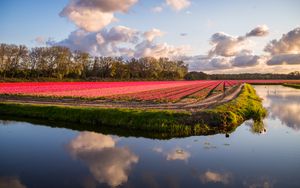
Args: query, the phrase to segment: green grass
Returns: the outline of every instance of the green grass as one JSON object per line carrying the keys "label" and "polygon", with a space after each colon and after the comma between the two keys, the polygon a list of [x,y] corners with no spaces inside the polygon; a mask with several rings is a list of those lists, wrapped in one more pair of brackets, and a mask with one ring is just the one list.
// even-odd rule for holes
{"label": "green grass", "polygon": [[246,84],[243,88],[240,95],[235,99],[231,101],[207,110],[201,111],[195,113],[187,112],[179,112],[164,110],[150,110],[128,109],[97,108],[81,107],[59,106],[9,103],[0,103],[0,116],[6,116],[39,119],[54,122],[67,122],[69,127],[72,128],[72,124],[80,124],[88,127],[99,128],[108,127],[116,129],[144,131],[156,133],[167,133],[176,136],[223,133],[232,131],[245,120],[253,118],[256,122],[266,115],[266,110],[262,107],[261,102],[255,91],[250,85]]}
{"label": "green grass", "polygon": [[29,104],[1,103],[0,106],[0,114],[7,115],[32,118],[37,118],[52,121],[62,121],[72,123],[77,123],[81,124],[103,126],[108,125],[113,127],[117,127],[140,130],[139,129],[152,131],[153,130],[158,130],[165,131],[171,127],[175,130],[180,129],[181,126],[177,123],[179,119],[190,115],[187,113],[178,113],[170,111],[147,110],[123,109],[99,108],[78,107],[60,106],[39,105]]}
{"label": "green grass", "polygon": [[297,89],[300,89],[300,84],[291,84],[286,83],[282,84],[283,86],[290,87]]}
{"label": "green grass", "polygon": [[212,126],[235,127],[239,125],[245,121],[245,120],[252,119],[256,122],[260,122],[265,117],[267,113],[266,109],[262,107],[261,99],[257,96],[255,91],[253,87],[249,84],[245,84],[239,96],[235,99],[227,103],[217,106],[212,109],[210,109],[200,112],[195,116],[199,118],[194,118],[194,122],[196,120],[203,123]]}

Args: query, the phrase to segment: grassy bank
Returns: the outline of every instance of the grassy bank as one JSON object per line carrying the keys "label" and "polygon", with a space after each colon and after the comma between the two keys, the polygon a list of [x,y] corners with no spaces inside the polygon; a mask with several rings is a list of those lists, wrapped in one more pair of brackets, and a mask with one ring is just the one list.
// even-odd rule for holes
{"label": "grassy bank", "polygon": [[284,85],[282,86],[290,87],[298,89],[300,89],[300,84],[290,84],[286,83],[281,85]]}
{"label": "grassy bank", "polygon": [[256,94],[256,92],[252,86],[246,83],[239,96],[235,99],[223,104],[201,112],[195,114],[191,120],[198,121],[195,123],[206,124],[212,126],[221,126],[226,127],[237,126],[245,121],[245,120],[252,119],[257,122],[261,121],[265,117],[267,113],[266,109],[262,105],[261,100]]}
{"label": "grassy bank", "polygon": [[232,131],[245,120],[253,118],[252,119],[259,121],[266,113],[265,109],[262,107],[261,102],[254,90],[250,85],[246,84],[237,98],[227,103],[214,107],[214,108],[194,113],[188,112],[178,112],[163,110],[150,110],[98,108],[79,107],[59,106],[25,104],[5,103],[0,103],[0,115],[5,116],[10,116],[39,119],[55,122],[65,122],[84,125],[84,126],[96,128],[104,127],[108,127],[127,130],[134,130],[154,132],[167,133],[178,136],[201,134],[209,134],[227,132]]}

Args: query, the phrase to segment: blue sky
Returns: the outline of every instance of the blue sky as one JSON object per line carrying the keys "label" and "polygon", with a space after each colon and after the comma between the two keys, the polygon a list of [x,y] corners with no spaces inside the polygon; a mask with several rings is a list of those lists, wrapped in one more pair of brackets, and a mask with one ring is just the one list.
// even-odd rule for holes
{"label": "blue sky", "polygon": [[[137,2],[133,3],[127,11],[114,11],[114,17],[119,21],[114,21],[106,25],[97,32],[100,32],[118,26],[124,26],[141,32],[145,32],[155,28],[159,30],[165,34],[155,39],[155,43],[166,43],[174,47],[181,46],[190,46],[185,55],[191,56],[206,55],[211,48],[210,39],[212,35],[218,32],[223,32],[231,36],[242,36],[254,28],[259,25],[265,25],[269,28],[268,36],[251,38],[250,44],[252,52],[256,55],[261,55],[265,53],[263,50],[265,46],[270,40],[279,39],[284,34],[300,26],[300,1],[296,0],[253,0],[249,1],[243,0],[221,0],[215,1],[193,0],[181,0],[188,1],[189,5],[179,10],[174,10],[166,0],[132,0]],[[63,17],[59,15],[64,8],[69,5],[70,0],[28,0],[24,1],[16,0],[0,0],[0,21],[1,25],[0,34],[0,43],[24,44],[30,47],[39,46],[35,40],[38,37],[43,37],[45,40],[50,38],[58,44],[67,44],[59,42],[69,38],[70,33],[79,29],[84,29],[79,26],[71,19],[69,15]],[[153,8],[157,6],[162,8],[162,12],[154,12]],[[122,46],[128,46],[133,45],[124,43]],[[186,36],[181,36],[180,33],[186,33]]]}

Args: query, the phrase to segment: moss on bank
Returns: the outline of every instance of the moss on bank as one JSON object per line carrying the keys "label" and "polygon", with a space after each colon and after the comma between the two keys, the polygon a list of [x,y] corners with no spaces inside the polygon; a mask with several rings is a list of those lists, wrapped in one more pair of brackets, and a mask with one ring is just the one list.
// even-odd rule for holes
{"label": "moss on bank", "polygon": [[291,84],[286,83],[282,84],[283,86],[290,87],[297,89],[300,89],[300,84]]}
{"label": "moss on bank", "polygon": [[245,84],[241,92],[237,98],[228,102],[212,108],[195,114],[197,118],[194,117],[192,120],[204,123],[206,123],[210,126],[217,126],[221,125],[225,127],[228,126],[237,126],[246,120],[251,119],[255,121],[261,121],[265,117],[267,113],[266,109],[262,107],[261,99],[257,96],[256,92],[252,86],[248,84]]}
{"label": "moss on bank", "polygon": [[180,136],[204,134],[209,134],[231,132],[244,121],[251,118],[258,121],[266,115],[266,111],[262,106],[261,101],[251,86],[246,84],[237,98],[227,103],[222,104],[213,108],[194,113],[188,112],[179,112],[163,110],[149,110],[127,109],[95,108],[81,107],[59,106],[40,105],[30,104],[0,103],[0,115],[5,116],[31,118],[35,118],[53,122],[68,122],[70,127],[73,124],[80,124],[89,127],[99,128],[108,127],[127,130],[135,130],[162,133],[167,133],[176,136]]}

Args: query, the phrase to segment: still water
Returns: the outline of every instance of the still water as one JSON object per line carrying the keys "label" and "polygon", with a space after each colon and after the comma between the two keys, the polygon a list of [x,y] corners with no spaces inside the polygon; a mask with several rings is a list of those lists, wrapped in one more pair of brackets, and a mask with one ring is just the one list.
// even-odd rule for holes
{"label": "still water", "polygon": [[264,106],[268,109],[269,115],[264,121],[264,128],[259,131],[252,127],[252,122],[248,121],[239,127],[227,138],[222,134],[207,136],[195,136],[184,138],[177,138],[166,140],[152,139],[140,137],[125,137],[86,131],[76,131],[63,128],[53,128],[48,126],[12,121],[0,121],[0,187],[18,188],[49,187],[82,187],[86,188],[123,186],[124,187],[300,187],[300,90],[279,86],[255,86],[257,92],[264,100]]}

